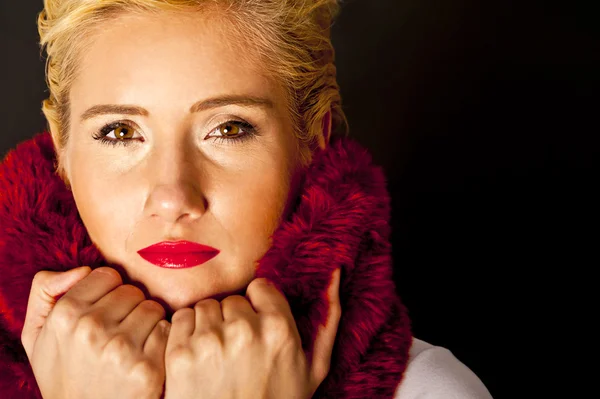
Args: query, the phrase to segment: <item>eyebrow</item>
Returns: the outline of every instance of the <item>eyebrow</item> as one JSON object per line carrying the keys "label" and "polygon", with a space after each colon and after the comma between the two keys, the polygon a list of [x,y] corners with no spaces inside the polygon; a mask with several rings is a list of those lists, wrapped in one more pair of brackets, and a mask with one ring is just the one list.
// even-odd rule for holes
{"label": "eyebrow", "polygon": [[[231,96],[224,96],[211,98],[197,102],[190,107],[190,113],[202,112],[203,111],[228,105],[238,105],[248,107],[274,108],[273,102],[269,99],[260,97],[248,96],[241,96],[233,95]],[[129,105],[105,104],[93,106],[81,114],[81,122],[100,115],[111,114],[122,114],[148,116],[149,112],[142,107]]]}

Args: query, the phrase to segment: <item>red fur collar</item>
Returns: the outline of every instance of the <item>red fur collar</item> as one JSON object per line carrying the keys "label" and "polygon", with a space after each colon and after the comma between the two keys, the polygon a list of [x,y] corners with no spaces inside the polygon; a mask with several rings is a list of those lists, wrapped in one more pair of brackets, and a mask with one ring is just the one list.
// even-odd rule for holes
{"label": "red fur collar", "polygon": [[[316,154],[307,174],[296,208],[274,233],[272,246],[259,263],[257,276],[268,277],[281,288],[290,302],[306,350],[310,352],[317,327],[327,314],[325,292],[333,269],[342,266],[340,290],[342,313],[329,375],[315,395],[320,398],[392,398],[406,367],[412,336],[407,312],[396,293],[393,281],[389,239],[389,195],[381,168],[372,164],[370,154],[354,140],[343,138],[331,143],[327,150]],[[55,153],[49,133],[44,132],[21,144],[7,154],[0,167],[0,390],[6,398],[40,398],[38,389],[20,341],[30,287],[34,274],[41,270],[63,271],[82,265],[98,266],[107,264],[88,236],[79,216],[71,193],[54,173]]]}

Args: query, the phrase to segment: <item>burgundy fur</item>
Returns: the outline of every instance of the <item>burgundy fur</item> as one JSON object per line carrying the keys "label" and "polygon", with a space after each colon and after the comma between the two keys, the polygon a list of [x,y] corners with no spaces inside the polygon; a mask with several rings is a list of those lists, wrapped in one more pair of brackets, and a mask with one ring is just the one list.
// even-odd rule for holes
{"label": "burgundy fur", "polygon": [[[328,149],[317,154],[310,167],[295,209],[274,234],[272,246],[261,260],[256,275],[271,279],[286,295],[291,305],[305,348],[309,354],[319,324],[325,320],[327,309],[325,293],[334,269],[342,266],[340,292],[342,313],[329,375],[314,396],[320,398],[392,398],[405,370],[412,337],[408,314],[396,292],[392,277],[392,266],[389,239],[390,201],[381,167],[373,165],[369,153],[355,141],[345,138],[332,142]],[[10,151],[0,165],[0,390],[2,398],[41,398],[20,339],[32,279],[39,270],[63,271],[82,265],[98,266],[107,264],[89,237],[77,211],[72,194],[54,172],[55,152],[49,133],[44,131]]]}

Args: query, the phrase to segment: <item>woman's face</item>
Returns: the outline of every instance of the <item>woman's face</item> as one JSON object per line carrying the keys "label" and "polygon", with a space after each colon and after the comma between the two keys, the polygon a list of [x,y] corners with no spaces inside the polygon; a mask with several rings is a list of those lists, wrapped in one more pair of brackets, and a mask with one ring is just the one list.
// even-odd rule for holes
{"label": "woman's face", "polygon": [[[285,94],[256,68],[258,64],[245,61],[230,44],[237,38],[227,33],[226,24],[214,30],[216,21],[164,13],[159,17],[127,15],[101,27],[82,56],[79,73],[70,93],[70,138],[65,150],[65,167],[79,212],[91,238],[109,262],[122,265],[128,277],[146,288],[151,297],[160,300],[173,311],[212,296],[216,297],[243,290],[254,277],[256,262],[271,245],[270,237],[287,211],[288,195],[296,187],[292,182],[299,165],[297,143],[285,104]],[[158,242],[186,240],[210,246],[221,251],[217,256],[198,266],[182,269],[160,268],[141,257],[137,251]],[[109,143],[98,140],[103,134]]]}

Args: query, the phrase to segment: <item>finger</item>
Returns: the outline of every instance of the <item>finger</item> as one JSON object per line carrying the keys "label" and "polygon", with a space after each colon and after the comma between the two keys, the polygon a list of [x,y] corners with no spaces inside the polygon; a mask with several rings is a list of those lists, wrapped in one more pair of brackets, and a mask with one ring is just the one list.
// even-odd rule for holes
{"label": "finger", "polygon": [[328,299],[328,316],[324,326],[320,326],[314,343],[311,370],[311,379],[314,392],[326,377],[329,372],[331,358],[339,323],[341,316],[341,306],[339,297],[340,275],[340,269],[336,269],[333,273],[330,285],[327,293]]}
{"label": "finger", "polygon": [[247,299],[239,295],[232,295],[227,297],[221,301],[221,309],[224,321],[229,321],[240,318],[246,318],[250,319],[256,317],[256,313]]}
{"label": "finger", "polygon": [[253,279],[246,290],[246,294],[257,313],[283,313],[288,319],[293,320],[293,316],[288,302],[284,295],[270,282],[264,278]]}
{"label": "finger", "polygon": [[92,269],[88,266],[83,266],[64,272],[58,272],[42,271],[37,273],[33,280],[27,307],[27,311],[21,335],[21,340],[26,352],[27,356],[30,357],[36,340],[49,314],[55,305],[58,298],[70,289],[89,274]]}
{"label": "finger", "polygon": [[120,285],[107,294],[95,303],[92,308],[91,312],[101,312],[104,320],[114,325],[122,322],[140,303],[146,299],[144,293],[137,287],[130,285]]}
{"label": "finger", "polygon": [[148,336],[148,337],[144,344],[143,351],[150,359],[158,359],[157,364],[164,364],[165,353],[171,325],[168,321],[163,319],[158,322]]}
{"label": "finger", "polygon": [[144,343],[158,322],[165,318],[165,310],[159,303],[151,300],[144,300],[135,307],[131,312],[120,324],[118,330],[127,333],[131,338],[135,346],[141,348],[143,347]]}
{"label": "finger", "polygon": [[195,333],[206,331],[213,327],[219,326],[223,321],[223,316],[221,310],[221,305],[216,299],[205,299],[197,303],[194,308],[195,312]]}
{"label": "finger", "polygon": [[194,309],[188,308],[183,308],[178,310],[173,314],[171,324],[171,329],[169,334],[168,345],[187,342],[194,332],[195,322],[195,313]]}
{"label": "finger", "polygon": [[102,267],[95,269],[86,277],[78,283],[63,296],[68,297],[87,303],[91,305],[106,295],[106,294],[122,284],[122,279],[117,271],[108,267]]}

